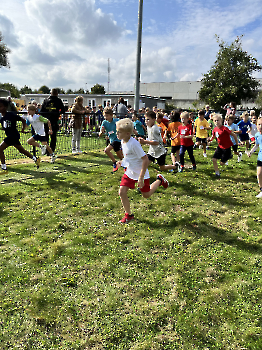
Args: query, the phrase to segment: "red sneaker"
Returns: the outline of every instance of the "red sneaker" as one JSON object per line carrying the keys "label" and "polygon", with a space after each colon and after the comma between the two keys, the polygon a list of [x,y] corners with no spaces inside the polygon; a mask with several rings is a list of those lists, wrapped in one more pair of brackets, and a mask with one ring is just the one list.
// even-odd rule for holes
{"label": "red sneaker", "polygon": [[116,164],[113,164],[113,172],[115,172],[119,169],[118,168]]}
{"label": "red sneaker", "polygon": [[169,184],[169,182],[165,179],[163,175],[159,174],[158,176],[157,174],[157,180],[158,178],[161,182],[161,185],[159,186],[163,186],[165,189],[168,188]]}
{"label": "red sneaker", "polygon": [[118,222],[121,223],[127,223],[134,219],[134,214],[129,215],[129,214],[126,213],[124,217]]}

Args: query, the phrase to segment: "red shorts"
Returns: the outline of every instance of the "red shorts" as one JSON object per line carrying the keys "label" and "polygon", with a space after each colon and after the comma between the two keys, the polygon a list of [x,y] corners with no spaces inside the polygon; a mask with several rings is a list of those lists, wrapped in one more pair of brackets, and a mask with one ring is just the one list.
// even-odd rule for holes
{"label": "red shorts", "polygon": [[[134,189],[135,187],[135,183],[139,182],[137,181],[139,180],[134,180],[130,178],[125,174],[124,174],[121,180],[120,186],[125,186],[131,188],[129,189]],[[144,186],[141,188],[140,189],[141,192],[149,192],[150,190],[150,179],[144,179]]]}
{"label": "red shorts", "polygon": [[251,137],[251,142],[254,142],[255,141],[255,137]]}

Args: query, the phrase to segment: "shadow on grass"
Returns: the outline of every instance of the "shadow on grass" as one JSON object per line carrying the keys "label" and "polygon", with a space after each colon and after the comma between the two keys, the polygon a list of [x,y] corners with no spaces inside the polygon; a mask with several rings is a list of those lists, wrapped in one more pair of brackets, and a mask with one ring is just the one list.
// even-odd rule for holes
{"label": "shadow on grass", "polygon": [[192,220],[192,218],[185,217],[180,219],[171,219],[168,223],[163,222],[161,223],[153,222],[144,218],[143,222],[151,229],[170,230],[174,230],[180,229],[184,231],[187,230],[192,233],[198,237],[203,237],[212,239],[212,240],[232,246],[233,246],[241,250],[244,250],[250,253],[258,254],[262,254],[262,245],[260,244],[247,242],[236,236],[237,232],[233,234],[226,228],[214,226],[213,224],[206,222],[206,218],[202,215],[198,213],[195,213],[196,220]]}

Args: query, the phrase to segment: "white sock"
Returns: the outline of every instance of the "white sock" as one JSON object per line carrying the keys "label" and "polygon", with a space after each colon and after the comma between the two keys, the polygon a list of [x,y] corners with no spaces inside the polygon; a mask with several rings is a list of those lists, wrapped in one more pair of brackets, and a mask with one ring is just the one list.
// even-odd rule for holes
{"label": "white sock", "polygon": [[6,164],[2,164],[1,166],[2,170],[6,170],[7,169]]}
{"label": "white sock", "polygon": [[216,175],[220,175],[219,171],[216,171],[215,173]]}
{"label": "white sock", "polygon": [[32,161],[34,161],[38,160],[37,159],[34,155],[32,159],[34,160]]}

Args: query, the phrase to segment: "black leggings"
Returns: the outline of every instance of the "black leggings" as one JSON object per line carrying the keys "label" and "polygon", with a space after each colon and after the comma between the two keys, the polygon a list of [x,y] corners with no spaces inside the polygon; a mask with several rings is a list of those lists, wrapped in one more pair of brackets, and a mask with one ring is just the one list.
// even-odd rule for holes
{"label": "black leggings", "polygon": [[180,159],[180,163],[183,167],[184,165],[184,156],[186,151],[187,151],[190,159],[192,163],[192,165],[193,165],[197,164],[195,163],[195,159],[193,153],[193,145],[191,146],[187,146],[181,145],[180,148],[180,153],[179,151]]}

